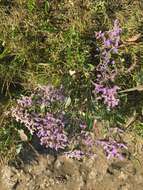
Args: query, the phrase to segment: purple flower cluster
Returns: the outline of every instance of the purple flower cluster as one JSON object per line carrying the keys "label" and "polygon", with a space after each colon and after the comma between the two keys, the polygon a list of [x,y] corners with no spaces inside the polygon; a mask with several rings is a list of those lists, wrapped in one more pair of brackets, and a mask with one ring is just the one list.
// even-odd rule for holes
{"label": "purple flower cluster", "polygon": [[22,96],[21,99],[17,100],[17,103],[22,107],[26,107],[24,108],[29,107],[32,105],[32,97],[26,96]]}
{"label": "purple flower cluster", "polygon": [[85,153],[83,151],[79,150],[75,150],[71,151],[65,152],[65,155],[69,157],[70,158],[74,158],[78,160],[80,160],[84,158],[85,157]]}
{"label": "purple flower cluster", "polygon": [[[58,102],[62,102],[66,99],[65,98],[62,94],[62,88],[58,90],[51,86],[39,86],[28,96],[22,96],[19,100],[18,98],[17,103],[15,107],[13,106],[11,110],[11,116],[18,122],[22,124],[29,130],[32,135],[35,134],[39,138],[41,145],[45,146],[47,148],[51,148],[57,151],[60,149],[65,149],[67,146],[70,150],[70,145],[71,147],[73,141],[75,142],[75,146],[81,144],[88,147],[91,151],[91,147],[95,144],[91,136],[90,132],[87,131],[87,125],[85,124],[81,124],[80,127],[80,131],[78,134],[74,134],[74,137],[70,138],[69,139],[69,135],[65,132],[65,125],[63,113],[63,110],[59,111],[58,110],[58,114],[54,113],[53,109],[51,113],[51,107],[53,103]],[[90,155],[90,151],[86,152],[79,151],[74,148],[74,152],[71,151],[67,154],[71,157],[74,157],[78,159],[84,155],[85,156]],[[44,112],[40,109],[38,108],[45,107]],[[57,116],[60,112],[60,116],[58,118]]]}
{"label": "purple flower cluster", "polygon": [[72,140],[72,144],[78,145],[83,146],[85,150],[74,149],[73,151],[69,151],[65,153],[65,155],[71,158],[74,158],[78,160],[83,159],[85,157],[90,157],[90,158],[95,155],[95,154],[92,149],[94,147],[95,143],[91,134],[88,130],[87,132],[87,125],[85,124],[81,124],[80,127],[81,130],[80,131],[77,135],[76,133],[75,136]]}
{"label": "purple flower cluster", "polygon": [[27,108],[31,106],[32,105],[30,100],[30,104],[26,102],[28,101],[27,100],[28,98],[23,96],[22,99],[18,100],[17,103],[16,107],[12,107],[11,111],[11,115],[17,122],[21,122],[20,123],[25,125],[32,135],[34,133],[36,129],[34,125],[35,124],[33,114],[31,114],[29,113]]}
{"label": "purple flower cluster", "polygon": [[47,112],[43,114],[39,112],[36,111],[36,107],[41,106],[41,105],[48,106],[52,103],[56,101],[60,101],[64,99],[63,94],[62,96],[61,91],[57,90],[56,90],[51,86],[41,86],[37,88],[36,88],[33,93],[29,96],[22,96],[22,98],[18,100],[17,99],[17,103],[16,107],[13,107],[11,111],[12,116],[16,121],[21,123],[25,125],[30,132],[31,134],[35,134],[39,137],[41,144],[48,148],[48,147],[56,150],[60,149],[64,149],[68,144],[68,139],[64,130],[64,124],[61,119],[58,118],[48,112]]}
{"label": "purple flower cluster", "polygon": [[94,141],[92,137],[91,138],[91,133],[87,131],[81,131],[80,136],[79,136],[82,140],[82,144],[83,144],[88,147],[90,148],[94,145]]}
{"label": "purple flower cluster", "polygon": [[[69,151],[64,153],[66,155],[71,158],[74,158],[79,160],[85,157],[90,157],[94,156],[94,148],[96,144],[96,141],[93,138],[92,133],[88,131],[87,126],[84,122],[79,127],[79,131],[72,135],[68,134],[65,129],[65,123],[68,124],[64,119],[63,110],[57,112],[51,111],[52,103],[57,102],[63,102],[64,98],[62,94],[61,89],[57,90],[50,86],[40,86],[33,91],[29,96],[23,96],[17,100],[17,103],[15,107],[13,106],[11,110],[11,116],[18,122],[22,124],[29,130],[32,135],[36,135],[39,139],[41,144],[42,145],[47,148],[50,148],[56,151],[62,150],[69,149]],[[101,145],[104,149],[107,155],[107,158],[118,157],[121,159],[121,155],[118,149],[126,148],[126,146],[120,143],[113,141],[108,142],[108,141],[99,140],[97,143]],[[102,93],[102,97],[105,102],[110,98],[110,102],[113,104],[109,107],[113,107],[115,103],[114,96],[112,96],[113,92],[107,93],[111,94],[110,97],[106,95],[106,89],[103,88],[103,86],[98,86],[97,93]],[[41,107],[42,104],[46,108],[44,112],[37,108]],[[114,89],[114,93],[116,93],[116,89]],[[81,150],[78,150],[80,146]],[[60,112],[60,116],[58,116],[59,114]]]}
{"label": "purple flower cluster", "polygon": [[[95,84],[95,93],[99,95],[100,97],[104,99],[104,103],[107,105],[108,109],[113,108],[118,105],[119,101],[117,98],[117,90],[120,89],[116,86],[110,87],[109,86],[110,81],[114,81],[117,74],[116,64],[116,60],[114,57],[115,54],[118,54],[119,45],[120,41],[120,37],[122,30],[119,25],[119,21],[115,19],[113,29],[105,32],[101,32],[101,31],[96,33],[96,38],[102,42],[100,58],[100,62],[97,67],[96,70],[97,74],[97,78]],[[99,89],[100,87],[100,91]]]}
{"label": "purple flower cluster", "polygon": [[81,130],[78,136],[77,135],[77,140],[80,141],[82,141],[82,144],[88,147],[88,149],[91,149],[94,144],[94,141],[90,132],[85,129],[87,129],[87,125],[85,124],[80,124],[80,128]]}
{"label": "purple flower cluster", "polygon": [[75,149],[76,150],[69,151],[64,153],[67,157],[72,158],[79,160],[84,159],[82,158],[88,157],[93,158],[96,154],[91,151],[92,152],[89,151],[87,152]]}
{"label": "purple flower cluster", "polygon": [[[83,130],[81,130],[81,131],[78,135],[76,139],[76,143],[74,144],[78,145],[77,144],[81,146],[82,145],[83,145],[87,148],[84,150],[85,149],[79,150],[80,149],[75,149],[71,151],[65,152],[65,155],[69,157],[69,158],[73,158],[79,160],[83,159],[85,157],[90,157],[90,158],[95,156],[96,154],[94,152],[94,147],[100,145],[103,149],[105,152],[105,156],[106,154],[107,159],[111,159],[116,158],[122,160],[124,159],[123,153],[123,149],[124,150],[128,149],[126,145],[122,143],[120,143],[114,140],[94,140],[90,132]],[[83,128],[86,129],[85,126],[87,125],[82,125]]]}
{"label": "purple flower cluster", "polygon": [[102,99],[104,100],[104,104],[106,104],[108,109],[110,110],[110,108],[113,108],[118,105],[119,101],[119,99],[117,97],[117,90],[120,88],[117,86],[115,86],[111,88],[105,86],[104,88],[104,86],[99,84],[95,84],[95,89],[96,93],[100,94],[100,96],[96,99]]}
{"label": "purple flower cluster", "polygon": [[61,89],[55,89],[53,86],[49,85],[47,86],[40,86],[35,89],[33,94],[32,95],[34,98],[35,96],[35,103],[36,103],[42,106],[42,105],[46,106],[50,106],[53,103],[57,101],[60,102],[64,100],[66,98],[63,96],[62,87],[59,88]]}
{"label": "purple flower cluster", "polygon": [[105,48],[110,48],[111,50],[109,51],[114,51],[116,54],[117,50],[114,49],[117,48],[118,48],[120,40],[120,35],[122,31],[122,30],[119,25],[119,21],[117,18],[114,22],[114,24],[113,29],[105,32],[102,32],[100,31],[96,33],[96,38],[98,39],[102,39],[103,43]]}
{"label": "purple flower cluster", "polygon": [[96,38],[102,41],[101,54],[101,63],[99,64],[98,71],[104,72],[108,69],[109,65],[113,65],[115,64],[115,60],[113,60],[112,55],[113,54],[118,54],[119,45],[120,41],[120,37],[122,30],[119,25],[119,21],[115,19],[113,29],[105,32],[101,32],[101,31],[96,33]]}
{"label": "purple flower cluster", "polygon": [[65,149],[65,148],[68,144],[68,138],[64,130],[64,124],[61,120],[54,117],[53,114],[50,114],[48,112],[44,118],[37,118],[36,121],[36,130],[37,135],[40,139],[41,145],[43,145],[47,148],[49,147],[56,150],[57,151],[59,149]]}
{"label": "purple flower cluster", "polygon": [[103,140],[100,140],[96,141],[99,146],[100,144],[103,148],[106,154],[107,158],[108,159],[115,158],[122,159],[120,160],[124,159],[124,158],[121,151],[123,149],[127,149],[127,146],[125,144],[116,142],[117,141],[109,141]]}

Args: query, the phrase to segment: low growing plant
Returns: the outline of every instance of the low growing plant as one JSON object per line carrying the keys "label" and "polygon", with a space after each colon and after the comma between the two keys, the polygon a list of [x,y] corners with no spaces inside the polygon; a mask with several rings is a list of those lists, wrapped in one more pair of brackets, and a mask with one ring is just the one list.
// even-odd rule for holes
{"label": "low growing plant", "polygon": [[[66,98],[63,94],[63,88],[57,89],[50,85],[48,86],[40,86],[34,89],[33,92],[26,96],[22,96],[17,102],[16,106],[13,106],[10,112],[11,115],[14,120],[22,125],[27,128],[31,135],[35,135],[40,139],[40,144],[46,148],[50,148],[56,152],[64,151],[64,154],[72,158],[80,159],[86,156],[93,156],[94,152],[93,150],[95,145],[99,144],[103,145],[103,141],[96,141],[93,137],[92,133],[88,129],[88,125],[80,119],[74,118],[77,122],[76,126],[72,126],[70,119],[71,118],[67,119],[66,114],[65,106],[67,102],[66,103]],[[107,142],[106,151],[108,151],[107,158],[111,157],[119,157],[120,154],[118,150],[123,147],[123,144],[118,143],[114,141],[115,143]],[[71,130],[67,130],[68,126],[76,129],[71,134]],[[110,149],[112,156],[109,153],[108,149]]]}

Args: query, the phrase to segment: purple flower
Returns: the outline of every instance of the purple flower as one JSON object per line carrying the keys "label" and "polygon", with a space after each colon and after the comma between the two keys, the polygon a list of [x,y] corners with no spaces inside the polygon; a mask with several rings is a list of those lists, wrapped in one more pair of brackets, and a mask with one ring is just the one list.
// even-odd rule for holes
{"label": "purple flower", "polygon": [[87,127],[87,125],[85,124],[80,124],[80,128],[82,129],[86,129]]}
{"label": "purple flower", "polygon": [[[120,37],[122,30],[119,25],[119,21],[115,19],[114,24],[114,25],[112,29],[108,31],[102,32],[101,31],[96,33],[96,38],[100,40],[102,42],[102,46],[100,50],[100,62],[97,67],[96,70],[98,74],[97,75],[95,87],[95,95],[96,93],[98,97],[96,98],[99,100],[103,99],[104,104],[108,106],[107,107],[108,109],[113,108],[117,106],[119,102],[119,100],[117,97],[117,90],[120,88],[116,86],[112,87],[108,87],[108,85],[111,80],[113,83],[117,74],[116,65],[116,61],[114,58],[113,54],[118,54],[119,45],[120,41]],[[113,66],[114,64],[114,68]]]}
{"label": "purple flower", "polygon": [[103,146],[102,147],[104,150],[106,154],[108,160],[109,159],[115,158],[122,159],[124,158],[122,154],[122,149],[127,149],[127,146],[122,143],[119,143],[115,141],[111,141],[110,139],[110,141],[102,140],[97,140],[96,143],[97,141],[97,145]]}
{"label": "purple flower", "polygon": [[53,102],[58,101],[62,101],[64,100],[64,96],[62,94],[61,89],[59,90],[53,88],[55,87],[51,86],[39,86],[39,87],[35,89],[33,93],[29,96],[23,96],[18,100],[17,101],[17,105],[11,109],[11,114],[14,119],[18,122],[25,125],[25,127],[29,130],[31,134],[35,134],[39,137],[41,145],[43,145],[48,148],[48,147],[56,150],[60,149],[64,149],[68,144],[68,138],[64,130],[64,125],[63,121],[52,114],[51,115],[48,111],[44,114],[39,111],[35,111],[40,109],[37,107],[45,106],[47,109]]}
{"label": "purple flower", "polygon": [[64,131],[64,124],[61,120],[56,118],[51,114],[47,113],[45,117],[43,118],[41,118],[40,124],[37,128],[37,135],[40,139],[41,145],[44,145],[47,149],[48,147],[56,150],[61,149],[65,149],[65,148],[68,144],[68,138],[65,132]]}
{"label": "purple flower", "polygon": [[63,95],[62,91],[62,87],[59,89],[55,89],[53,86],[49,85],[47,86],[40,86],[34,90],[34,97],[36,97],[35,102],[36,103],[43,105],[48,106],[54,102],[59,101],[57,102],[61,102],[64,101],[65,97]]}
{"label": "purple flower", "polygon": [[103,85],[95,84],[95,93],[98,94],[99,98],[97,99],[103,99],[105,104],[106,104],[108,109],[110,110],[112,108],[116,107],[118,105],[119,101],[119,99],[117,97],[117,90],[120,88],[117,86],[115,86],[111,88],[105,86],[105,88]]}
{"label": "purple flower", "polygon": [[109,39],[105,40],[104,41],[104,47],[106,48],[110,48],[112,44],[112,41]]}
{"label": "purple flower", "polygon": [[74,158],[78,160],[81,160],[85,155],[83,151],[79,150],[72,150],[74,151],[65,152],[65,155],[69,157],[70,158]]}
{"label": "purple flower", "polygon": [[90,132],[86,131],[83,131],[83,129],[79,135],[79,139],[81,139],[83,144],[85,145],[89,148],[93,146],[94,145],[94,141],[92,137]]}
{"label": "purple flower", "polygon": [[32,104],[32,97],[24,96],[22,96],[21,99],[17,100],[17,102],[20,106],[25,107],[30,107]]}

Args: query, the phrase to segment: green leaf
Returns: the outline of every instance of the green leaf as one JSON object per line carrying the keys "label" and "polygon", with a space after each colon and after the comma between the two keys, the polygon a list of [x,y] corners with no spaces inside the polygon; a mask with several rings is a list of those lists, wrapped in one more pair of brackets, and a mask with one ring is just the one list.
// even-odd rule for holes
{"label": "green leaf", "polygon": [[48,12],[50,5],[48,1],[45,1],[45,12]]}
{"label": "green leaf", "polygon": [[34,10],[36,5],[36,1],[34,0],[28,0],[27,4],[29,11],[33,11]]}

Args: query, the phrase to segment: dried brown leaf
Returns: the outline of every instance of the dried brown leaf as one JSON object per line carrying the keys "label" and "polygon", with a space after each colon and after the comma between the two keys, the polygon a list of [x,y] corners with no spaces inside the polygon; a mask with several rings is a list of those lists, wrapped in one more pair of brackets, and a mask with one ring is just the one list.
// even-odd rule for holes
{"label": "dried brown leaf", "polygon": [[127,39],[126,42],[135,42],[141,38],[141,33],[140,33],[138,34],[137,34]]}

